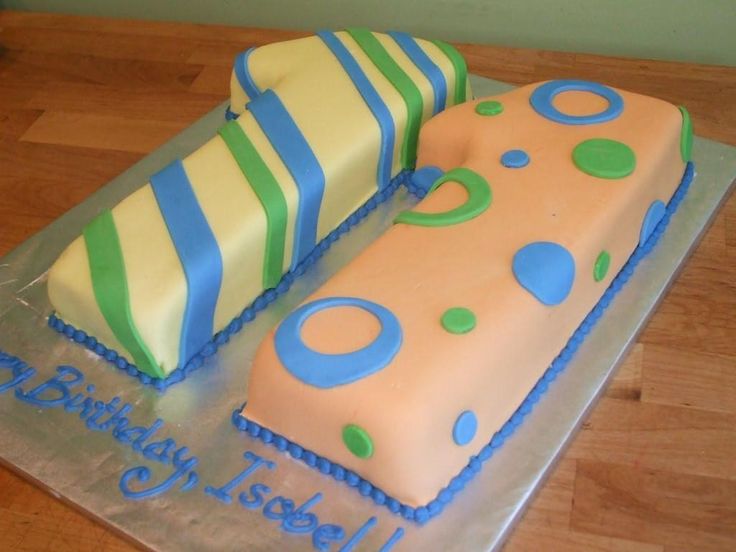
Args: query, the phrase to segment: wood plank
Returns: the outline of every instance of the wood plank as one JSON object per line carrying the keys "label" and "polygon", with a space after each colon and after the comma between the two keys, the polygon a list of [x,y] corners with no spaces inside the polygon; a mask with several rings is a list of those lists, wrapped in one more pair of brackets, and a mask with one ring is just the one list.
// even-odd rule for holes
{"label": "wood plank", "polygon": [[70,82],[108,85],[119,89],[134,90],[141,86],[153,89],[187,89],[202,70],[201,66],[192,64],[133,59],[119,59],[99,58],[94,52],[71,54],[61,52],[7,51],[4,56],[8,65],[2,73],[3,79],[21,82],[43,84],[50,83],[57,84]]}
{"label": "wood plank", "polygon": [[504,548],[504,552],[538,552],[542,550],[546,552],[663,552],[665,547],[659,544],[641,542],[627,539],[596,535],[587,532],[568,530],[562,530],[558,528],[538,529],[522,527],[513,534]]}
{"label": "wood plank", "polygon": [[232,70],[232,66],[205,65],[202,70],[192,83],[189,90],[196,93],[221,94],[225,92],[229,97],[230,81]]}
{"label": "wood plank", "polygon": [[[186,126],[176,122],[145,119],[135,119],[113,115],[105,115],[60,111],[46,111],[21,137],[21,141],[51,144],[60,144],[110,150],[146,153],[161,145]],[[75,129],[71,134],[69,128]]]}
{"label": "wood plank", "polygon": [[193,41],[184,41],[174,37],[155,37],[155,48],[151,40],[134,35],[112,34],[102,35],[94,30],[86,31],[78,31],[62,29],[45,29],[0,27],[0,41],[7,50],[21,50],[52,54],[58,53],[84,55],[93,52],[95,56],[101,58],[155,61],[180,63],[186,61],[195,49],[196,45]]}
{"label": "wood plank", "polygon": [[644,364],[642,391],[643,402],[697,409],[701,410],[736,414],[736,357],[711,354],[700,351],[696,353],[654,345],[647,345]]}
{"label": "wood plank", "polygon": [[[33,109],[69,113],[77,112],[92,115],[113,116],[117,119],[150,120],[157,123],[162,121],[179,124],[165,126],[165,128],[181,128],[185,121],[191,121],[200,118],[230,95],[222,92],[218,94],[194,94],[188,89],[162,89],[141,84],[133,88],[121,88],[105,85],[74,83],[64,83],[43,84],[28,100],[27,107]],[[81,94],[85,99],[84,105],[80,107],[79,98]],[[137,150],[145,153],[148,149]],[[82,126],[82,133],[86,127]]]}
{"label": "wood plank", "polygon": [[12,143],[18,139],[39,117],[42,113],[42,110],[22,109],[4,109],[0,106],[0,141]]}
{"label": "wood plank", "polygon": [[637,343],[633,347],[631,351],[626,359],[619,368],[617,372],[605,391],[605,396],[611,398],[639,401],[642,391],[642,375],[644,352],[644,348],[642,344]]}
{"label": "wood plank", "polygon": [[568,452],[571,457],[583,460],[605,461],[650,469],[665,469],[680,473],[721,478],[736,481],[736,415],[603,397],[599,402]]}
{"label": "wood plank", "polygon": [[587,533],[683,547],[688,550],[709,551],[736,550],[736,482],[667,471],[631,467],[596,461],[579,461],[577,471],[571,526],[574,530]]}

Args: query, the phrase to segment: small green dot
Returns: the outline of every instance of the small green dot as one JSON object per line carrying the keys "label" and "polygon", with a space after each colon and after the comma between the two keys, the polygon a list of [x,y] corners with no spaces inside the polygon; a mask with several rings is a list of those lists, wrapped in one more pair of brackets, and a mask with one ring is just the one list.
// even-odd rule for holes
{"label": "small green dot", "polygon": [[353,424],[345,425],[342,431],[342,435],[343,441],[349,450],[356,456],[360,458],[369,458],[373,455],[374,447],[372,440],[368,433],[361,427]]}
{"label": "small green dot", "polygon": [[634,171],[636,163],[635,155],[632,149],[624,143],[613,140],[601,138],[594,138],[582,142],[575,147],[572,154],[573,161],[577,168],[589,175],[596,177],[608,179],[617,179],[626,177]]}
{"label": "small green dot", "polygon": [[464,334],[469,332],[475,328],[476,322],[476,317],[472,311],[463,307],[454,307],[445,311],[441,318],[441,323],[444,329],[449,332],[455,334]]}
{"label": "small green dot", "polygon": [[679,106],[678,108],[682,115],[682,124],[680,145],[682,161],[686,162],[690,161],[693,141],[693,132],[691,119],[689,113],[685,107]]}
{"label": "small green dot", "polygon": [[608,271],[610,264],[610,255],[607,251],[603,250],[596,259],[593,272],[594,280],[598,282],[604,279]]}
{"label": "small green dot", "polygon": [[478,114],[485,116],[493,116],[502,113],[504,109],[503,104],[497,101],[482,101],[476,105],[475,110]]}

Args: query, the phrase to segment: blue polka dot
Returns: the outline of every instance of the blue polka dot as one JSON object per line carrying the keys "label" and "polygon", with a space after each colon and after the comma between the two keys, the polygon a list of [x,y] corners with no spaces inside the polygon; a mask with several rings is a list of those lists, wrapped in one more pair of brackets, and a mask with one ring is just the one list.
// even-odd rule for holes
{"label": "blue polka dot", "polygon": [[[274,337],[274,344],[277,355],[287,371],[304,383],[324,389],[355,382],[380,370],[390,363],[401,347],[402,339],[402,331],[399,321],[391,311],[376,303],[353,297],[329,297],[307,303],[294,310],[279,326]],[[373,342],[362,348],[352,352],[343,354],[324,354],[310,348],[301,340],[301,328],[308,318],[320,311],[341,306],[350,306],[359,308],[368,312],[375,316],[381,324],[381,331]]]}
{"label": "blue polka dot", "polygon": [[522,168],[528,165],[530,161],[529,155],[524,150],[514,149],[505,152],[501,157],[501,163],[504,167],[511,168]]}
{"label": "blue polka dot", "polygon": [[444,171],[438,167],[429,165],[417,169],[412,175],[411,178],[412,184],[421,190],[428,192],[431,188],[435,181],[444,175]]}
{"label": "blue polka dot", "polygon": [[478,425],[476,415],[471,410],[466,410],[459,415],[453,427],[453,439],[456,444],[460,446],[468,444],[474,437],[476,433]]}
{"label": "blue polka dot", "polygon": [[[554,122],[571,125],[585,125],[601,123],[615,119],[622,113],[624,106],[623,98],[614,90],[598,83],[580,80],[555,80],[543,84],[536,88],[530,97],[530,104],[537,113]],[[566,91],[580,91],[589,92],[602,97],[608,101],[608,107],[603,111],[595,114],[578,116],[570,115],[560,112],[553,104],[554,97]]]}
{"label": "blue polka dot", "polygon": [[564,301],[570,292],[575,278],[575,262],[573,257],[567,249],[558,244],[550,242],[533,242],[523,247],[513,257],[513,272],[518,282],[543,304],[548,305],[556,305]]}
{"label": "blue polka dot", "polygon": [[666,206],[661,200],[655,200],[648,209],[643,221],[640,233],[639,245],[642,246],[647,241],[666,212]]}

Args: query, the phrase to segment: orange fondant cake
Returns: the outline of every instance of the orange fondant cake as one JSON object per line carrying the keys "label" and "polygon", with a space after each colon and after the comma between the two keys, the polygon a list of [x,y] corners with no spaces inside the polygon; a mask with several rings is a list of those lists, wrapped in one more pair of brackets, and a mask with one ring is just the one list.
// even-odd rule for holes
{"label": "orange fondant cake", "polygon": [[391,228],[287,317],[261,344],[253,364],[246,405],[236,422],[269,443],[275,434],[293,456],[358,488],[378,502],[421,522],[436,514],[456,491],[458,474],[477,471],[493,436],[537,399],[530,393],[576,331],[597,304],[634,251],[641,252],[662,219],[687,167],[692,137],[688,113],[666,102],[588,82],[566,80],[530,85],[502,95],[464,103],[434,117],[421,128],[414,185],[433,184],[429,194],[415,209],[400,214]]}

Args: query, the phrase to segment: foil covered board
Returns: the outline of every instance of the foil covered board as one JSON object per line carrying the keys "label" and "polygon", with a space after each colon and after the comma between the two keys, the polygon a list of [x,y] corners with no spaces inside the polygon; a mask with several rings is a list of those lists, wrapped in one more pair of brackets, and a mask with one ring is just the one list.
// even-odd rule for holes
{"label": "foil covered board", "polygon": [[[130,443],[122,443],[103,428],[90,429],[78,413],[50,404],[61,392],[48,386],[39,396],[43,405],[20,399],[13,389],[0,390],[0,461],[53,494],[147,548],[158,550],[313,550],[311,534],[283,532],[279,520],[265,517],[261,509],[241,506],[236,496],[254,483],[266,484],[272,491],[268,498],[279,495],[300,504],[321,492],[311,509],[321,524],[338,524],[345,529],[343,544],[374,516],[377,521],[354,538],[357,550],[378,550],[399,527],[405,531],[394,550],[497,550],[596,400],[726,197],[736,177],[736,148],[696,137],[693,152],[697,172],[687,195],[656,248],[642,262],[567,367],[519,429],[484,466],[480,474],[453,501],[439,517],[420,528],[374,505],[370,499],[233,428],[230,414],[247,399],[248,374],[255,349],[267,331],[390,225],[394,215],[416,201],[402,189],[339,241],[283,295],[186,380],[160,393],[123,373],[90,352],[48,328],[47,317],[51,311],[46,291],[46,273],[52,262],[96,213],[117,203],[167,163],[196,149],[223,123],[224,103],[0,260],[0,350],[23,360],[37,372],[19,386],[27,391],[58,375],[57,366],[69,365],[81,370],[85,379],[72,389],[95,401],[130,403],[130,424],[149,429],[157,418],[163,423],[148,443],[170,438],[197,460],[197,481],[190,490],[181,490],[187,478],[176,479],[170,489],[146,500],[126,500],[119,485],[124,474],[134,472],[133,481],[140,487],[156,485],[173,476],[175,468],[144,455]],[[275,463],[275,468],[255,470],[230,489],[234,500],[228,505],[204,490],[208,486],[220,489],[252,464],[253,453]],[[472,87],[478,97],[500,93],[512,87],[473,75]],[[0,387],[14,377],[8,368],[0,371]],[[149,483],[135,478],[148,469]]]}

